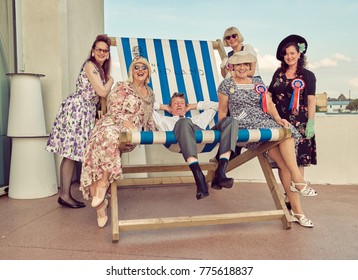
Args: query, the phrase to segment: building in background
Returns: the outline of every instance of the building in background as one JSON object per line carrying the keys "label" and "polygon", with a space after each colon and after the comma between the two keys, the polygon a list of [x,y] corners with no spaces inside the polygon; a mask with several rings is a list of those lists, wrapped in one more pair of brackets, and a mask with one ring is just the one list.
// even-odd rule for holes
{"label": "building in background", "polygon": [[344,113],[349,112],[351,111],[346,108],[351,101],[351,99],[347,99],[342,93],[337,99],[335,98],[328,98],[327,103],[327,113]]}
{"label": "building in background", "polygon": [[325,91],[324,93],[318,94],[316,94],[316,111],[319,112],[327,112],[327,94]]}

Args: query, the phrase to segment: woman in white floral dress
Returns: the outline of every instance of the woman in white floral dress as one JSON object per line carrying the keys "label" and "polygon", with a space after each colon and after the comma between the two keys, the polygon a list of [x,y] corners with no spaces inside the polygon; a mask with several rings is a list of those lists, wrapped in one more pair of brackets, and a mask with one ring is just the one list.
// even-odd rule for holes
{"label": "woman in white floral dress", "polygon": [[71,194],[71,184],[76,162],[82,162],[84,155],[86,145],[90,132],[94,126],[96,117],[96,107],[99,102],[100,97],[105,98],[110,91],[114,81],[110,74],[110,63],[111,59],[109,50],[111,42],[110,38],[106,35],[98,35],[92,45],[90,53],[82,67],[76,83],[76,92],[71,95],[62,102],[55,120],[48,140],[46,150],[50,152],[55,153],[63,157],[60,167],[60,195],[58,199],[58,203],[63,206],[73,208],[80,208],[85,207],[84,203],[74,199]]}
{"label": "woman in white floral dress", "polygon": [[138,131],[155,129],[152,115],[154,102],[154,95],[151,89],[146,85],[149,83],[151,70],[149,63],[145,58],[135,58],[129,68],[129,79],[125,82],[118,82],[107,97],[107,108],[108,112],[97,122],[92,132],[88,142],[82,168],[80,189],[83,193],[83,197],[87,200],[92,198],[91,206],[96,208],[98,227],[104,227],[108,219],[107,214],[108,201],[105,197],[110,184],[114,181],[122,177],[121,153],[131,151],[136,147],[133,145],[119,146],[119,136],[122,131],[127,131],[134,130]]}
{"label": "woman in white floral dress", "polygon": [[[305,227],[313,227],[312,221],[305,216],[301,207],[299,195],[306,196],[313,196],[317,195],[316,191],[309,186],[305,181],[297,165],[295,150],[295,145],[301,137],[297,130],[286,120],[281,118],[266,89],[261,79],[250,78],[248,75],[252,62],[256,62],[256,58],[248,52],[242,51],[234,54],[229,60],[229,63],[233,65],[232,77],[221,82],[218,88],[219,104],[218,116],[219,120],[226,116],[229,109],[231,117],[238,119],[239,129],[280,128],[284,127],[292,129],[292,137],[286,139],[279,144],[268,151],[268,155],[277,163],[281,171],[282,176],[280,176],[281,182],[289,198],[292,208],[291,212],[294,221]],[[251,149],[255,149],[262,143],[248,143],[246,148]]]}

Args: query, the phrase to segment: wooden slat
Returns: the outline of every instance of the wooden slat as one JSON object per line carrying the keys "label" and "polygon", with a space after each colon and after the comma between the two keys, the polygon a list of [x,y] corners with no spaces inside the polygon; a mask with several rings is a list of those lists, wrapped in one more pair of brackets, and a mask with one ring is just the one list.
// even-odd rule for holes
{"label": "wooden slat", "polygon": [[258,159],[265,177],[269,189],[274,202],[277,209],[282,209],[284,213],[284,214],[281,220],[284,228],[289,230],[292,226],[292,220],[284,201],[282,192],[278,184],[272,171],[272,169],[268,160],[263,154],[262,154],[258,156]]}
{"label": "wooden slat", "polygon": [[111,185],[111,200],[110,198],[111,204],[111,215],[112,235],[112,242],[117,242],[119,239],[119,223],[118,225],[119,218],[118,200],[117,187],[117,183],[115,182],[114,181]]}
{"label": "wooden slat", "polygon": [[218,51],[219,54],[222,61],[226,56],[227,58],[227,55],[224,47],[221,40],[219,39],[215,40],[217,41],[213,41],[213,48]]}
{"label": "wooden slat", "polygon": [[[190,171],[188,164],[184,163],[186,164],[161,164],[131,165],[123,166],[123,173],[142,173],[161,172],[165,172],[186,171]],[[215,170],[217,165],[215,162],[208,162],[206,163],[200,163],[200,166],[202,170]]]}
{"label": "wooden slat", "polygon": [[199,226],[216,225],[223,224],[233,224],[245,222],[263,221],[267,221],[280,219],[284,216],[284,212],[281,210],[271,210],[269,211],[263,211],[240,213],[217,214],[215,215],[187,216],[177,217],[155,218],[145,219],[121,220],[118,222],[120,231],[143,230],[148,230],[168,228],[186,227]]}
{"label": "wooden slat", "polygon": [[116,37],[110,37],[111,41],[111,46],[116,47],[117,45],[116,41]]}
{"label": "wooden slat", "polygon": [[191,184],[195,182],[193,176],[177,176],[173,177],[161,177],[139,178],[127,178],[121,179],[116,182],[117,183],[117,187],[129,187],[129,186],[133,187],[137,186],[142,188],[147,185],[149,186],[153,185],[158,186],[162,185],[181,184]]}

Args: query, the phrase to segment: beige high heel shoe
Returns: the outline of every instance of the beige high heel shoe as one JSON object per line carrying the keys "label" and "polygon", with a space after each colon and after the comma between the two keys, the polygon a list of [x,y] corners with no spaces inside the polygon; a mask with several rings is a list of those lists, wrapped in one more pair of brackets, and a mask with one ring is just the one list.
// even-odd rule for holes
{"label": "beige high heel shoe", "polygon": [[108,220],[107,210],[108,206],[108,200],[106,199],[96,208],[97,214],[97,222],[99,227],[102,228],[105,226]]}
{"label": "beige high heel shoe", "polygon": [[297,222],[298,223],[302,226],[305,227],[312,228],[314,227],[313,222],[309,219],[303,214],[297,214],[290,210],[290,213],[293,217],[293,222]]}
{"label": "beige high heel shoe", "polygon": [[96,207],[100,205],[104,200],[107,192],[109,188],[109,182],[107,182],[105,186],[100,187],[96,187],[96,191],[95,196],[94,195],[91,204],[92,207]]}
{"label": "beige high heel shoe", "polygon": [[[292,181],[291,180],[290,186],[290,190],[293,192],[299,193],[302,196],[309,197],[316,196],[317,194],[317,193],[314,189],[307,185],[309,184],[305,182],[301,183],[295,183]],[[304,186],[301,190],[297,189],[296,186]]]}

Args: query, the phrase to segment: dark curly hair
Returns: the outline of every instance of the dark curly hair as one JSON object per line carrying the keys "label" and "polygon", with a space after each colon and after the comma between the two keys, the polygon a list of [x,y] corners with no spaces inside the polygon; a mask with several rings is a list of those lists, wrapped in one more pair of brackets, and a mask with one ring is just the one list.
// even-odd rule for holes
{"label": "dark curly hair", "polygon": [[103,42],[108,45],[108,49],[110,49],[111,43],[111,39],[105,34],[100,34],[102,35],[98,35],[92,45],[87,61],[90,61],[96,65],[100,72],[101,78],[107,82],[109,78],[110,69],[111,65],[111,55],[109,51],[109,58],[104,62],[102,66],[98,64],[98,63],[95,58],[92,54],[94,51],[94,50],[96,47],[97,42]]}
{"label": "dark curly hair", "polygon": [[[303,69],[305,69],[307,63],[305,54],[301,53],[300,57],[298,61],[297,70],[297,74],[301,74]],[[291,46],[295,47],[298,53],[299,51],[298,44],[295,42],[290,42],[288,43],[282,47],[281,52],[282,58],[286,53],[286,49]],[[280,69],[281,73],[285,73],[288,68],[288,64],[283,60],[282,59]]]}

